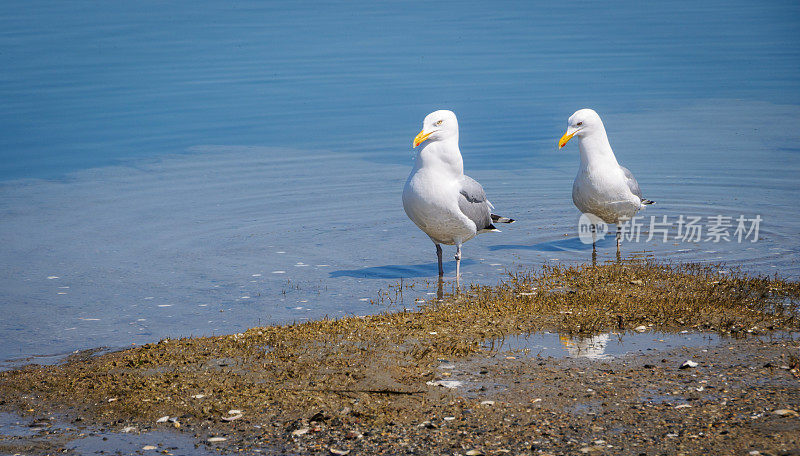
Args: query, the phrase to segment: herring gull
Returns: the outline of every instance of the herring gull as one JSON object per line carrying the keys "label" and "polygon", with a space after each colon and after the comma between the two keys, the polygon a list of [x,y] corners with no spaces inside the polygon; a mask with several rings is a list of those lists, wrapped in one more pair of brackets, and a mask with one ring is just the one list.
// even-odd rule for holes
{"label": "herring gull", "polygon": [[639,185],[630,170],[619,164],[610,145],[603,123],[599,115],[593,109],[582,109],[577,111],[569,118],[567,131],[561,138],[558,145],[561,150],[573,136],[578,138],[580,154],[580,166],[573,184],[572,196],[575,206],[592,220],[599,219],[608,224],[617,224],[616,239],[618,257],[620,252],[621,232],[620,224],[631,219],[640,209],[655,202],[643,198]]}
{"label": "herring gull", "polygon": [[413,147],[422,146],[415,158],[415,164],[405,184],[402,197],[404,209],[408,216],[435,243],[440,277],[444,276],[441,244],[456,245],[456,278],[460,278],[461,245],[478,234],[489,231],[498,231],[492,223],[513,223],[513,219],[498,216],[491,212],[492,206],[479,183],[463,173],[463,162],[458,143],[459,133],[457,119],[453,112],[446,110],[438,110],[425,117],[422,131],[413,139]]}

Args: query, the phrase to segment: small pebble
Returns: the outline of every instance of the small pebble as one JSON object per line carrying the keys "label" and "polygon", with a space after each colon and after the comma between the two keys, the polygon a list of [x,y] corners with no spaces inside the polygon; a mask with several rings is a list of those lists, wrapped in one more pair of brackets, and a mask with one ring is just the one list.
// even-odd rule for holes
{"label": "small pebble", "polygon": [[157,449],[157,447],[153,445],[146,445],[142,447],[142,450],[153,450]]}
{"label": "small pebble", "polygon": [[363,434],[359,432],[351,430],[352,431],[348,431],[345,438],[350,439],[359,439],[363,438]]}
{"label": "small pebble", "polygon": [[339,456],[348,455],[350,452],[350,450],[343,450],[334,448],[330,448],[330,453],[334,455],[341,455]]}
{"label": "small pebble", "polygon": [[292,436],[298,436],[303,435],[309,432],[311,428],[305,427],[295,430],[291,432]]}
{"label": "small pebble", "polygon": [[800,416],[796,411],[789,409],[778,409],[772,413],[781,416],[793,416],[795,417]]}

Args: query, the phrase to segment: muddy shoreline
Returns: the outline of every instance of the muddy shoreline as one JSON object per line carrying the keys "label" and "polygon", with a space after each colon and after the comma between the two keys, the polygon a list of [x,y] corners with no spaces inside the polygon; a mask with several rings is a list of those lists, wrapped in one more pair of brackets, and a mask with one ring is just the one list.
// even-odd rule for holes
{"label": "muddy shoreline", "polygon": [[[253,329],[231,336],[170,340],[113,353],[76,355],[58,366],[30,366],[0,374],[0,410],[19,414],[33,424],[54,416],[75,427],[104,432],[146,433],[151,430],[176,432],[189,437],[204,451],[256,454],[574,454],[795,454],[800,451],[800,393],[797,305],[800,294],[799,283],[727,272],[708,266],[643,263],[554,268],[514,275],[496,287],[473,287],[417,310]],[[557,331],[568,341],[611,329],[622,336],[633,331],[712,332],[728,336],[712,346],[654,350],[613,359],[556,358],[486,350],[486,341],[541,330]],[[0,437],[0,451],[40,454],[59,452],[71,439],[69,432],[48,434],[48,425],[38,435]],[[178,455],[182,449],[156,446],[152,449]]]}

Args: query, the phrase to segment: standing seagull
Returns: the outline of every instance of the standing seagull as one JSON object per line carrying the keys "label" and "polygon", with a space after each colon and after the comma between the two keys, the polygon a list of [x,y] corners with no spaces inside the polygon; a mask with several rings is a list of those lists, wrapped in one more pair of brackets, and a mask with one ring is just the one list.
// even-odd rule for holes
{"label": "standing seagull", "polygon": [[493,207],[486,197],[484,190],[478,182],[463,174],[463,163],[458,144],[458,123],[454,113],[447,110],[440,110],[431,113],[424,119],[422,131],[414,138],[413,147],[423,145],[416,157],[414,166],[406,182],[402,196],[404,209],[410,219],[431,238],[435,245],[438,259],[439,277],[444,276],[441,244],[456,245],[456,278],[460,278],[461,245],[478,234],[488,231],[498,231],[492,222],[513,223],[513,219],[498,216],[491,213]]}
{"label": "standing seagull", "polygon": [[618,258],[620,254],[621,231],[620,223],[630,219],[641,209],[655,202],[643,198],[639,185],[631,172],[618,163],[611,147],[602,121],[597,113],[590,109],[582,109],[575,112],[568,120],[568,129],[559,142],[559,150],[574,136],[578,137],[581,161],[579,169],[573,184],[572,196],[574,204],[583,214],[591,214],[607,223],[617,225],[616,237]]}

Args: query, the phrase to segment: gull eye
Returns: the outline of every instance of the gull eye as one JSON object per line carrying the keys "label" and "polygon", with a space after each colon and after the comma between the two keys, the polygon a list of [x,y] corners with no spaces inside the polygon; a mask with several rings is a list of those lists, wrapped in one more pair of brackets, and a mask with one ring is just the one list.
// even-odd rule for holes
{"label": "gull eye", "polygon": [[582,120],[581,122],[579,122],[578,121],[577,126],[582,126],[583,124]]}
{"label": "gull eye", "polygon": [[442,125],[443,121],[444,120],[439,120],[433,125],[438,126]]}

